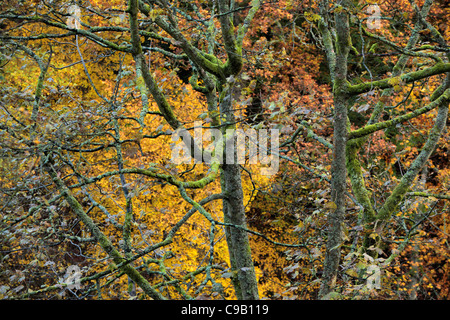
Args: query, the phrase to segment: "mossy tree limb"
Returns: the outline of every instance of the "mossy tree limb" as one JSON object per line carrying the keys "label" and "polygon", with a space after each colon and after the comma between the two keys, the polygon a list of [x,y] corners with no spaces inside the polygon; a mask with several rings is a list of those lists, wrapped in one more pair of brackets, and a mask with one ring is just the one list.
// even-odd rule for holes
{"label": "mossy tree limb", "polygon": [[395,125],[417,117],[430,111],[438,107],[447,101],[450,97],[450,89],[446,89],[438,98],[431,102],[427,105],[421,108],[415,110],[411,112],[387,121],[370,124],[362,128],[353,131],[349,133],[349,139],[354,139],[366,136],[371,134],[377,131],[382,130]]}
{"label": "mossy tree limb", "polygon": [[[384,102],[380,100],[376,104],[368,121],[365,127],[349,133],[349,140],[347,144],[347,168],[353,192],[358,201],[363,207],[363,214],[359,217],[361,222],[369,228],[364,243],[368,242],[367,236],[370,236],[371,225],[375,220],[377,214],[371,200],[371,193],[367,190],[362,168],[358,153],[364,144],[366,143],[372,132],[359,136],[353,132],[361,130],[361,132],[373,125],[379,125],[378,122],[385,108]],[[423,28],[421,24],[416,22],[414,28],[406,46],[406,50],[411,50],[416,44],[419,39],[420,32]],[[401,73],[409,60],[410,56],[406,54],[402,54],[393,68],[392,73],[393,77],[398,77]],[[432,0],[426,0],[422,8],[422,14],[427,15],[431,7]],[[387,97],[393,94],[393,88],[386,88],[381,94],[382,97]],[[394,123],[390,123],[393,127],[401,119],[394,119]],[[409,113],[408,116],[415,116]]]}
{"label": "mossy tree limb", "polygon": [[[403,83],[406,84],[416,81],[428,78],[433,76],[450,72],[450,63],[438,63],[433,66],[425,69],[411,72],[401,75],[399,80]],[[368,92],[372,90],[377,88],[381,89],[392,88],[394,87],[394,81],[391,81],[396,77],[390,77],[385,79],[381,80],[366,82],[361,84],[348,86],[347,91],[348,95],[356,95]]]}
{"label": "mossy tree limb", "polygon": [[[113,245],[107,236],[102,232],[94,221],[87,215],[82,206],[66,186],[63,181],[59,178],[57,173],[49,162],[51,160],[47,160],[47,162],[43,164],[43,166],[52,179],[56,186],[75,214],[84,224],[95,238],[101,247],[108,255],[112,259],[116,265],[121,264],[125,259]],[[155,300],[165,300],[165,297],[153,288],[148,282],[135,268],[128,264],[123,264],[120,268],[123,272],[127,274],[131,280],[144,290],[143,291]]]}
{"label": "mossy tree limb", "polygon": [[377,215],[376,219],[384,221],[391,217],[402,200],[422,168],[426,163],[434,150],[445,127],[447,119],[450,97],[442,100],[440,104],[434,125],[430,132],[427,140],[421,151],[402,178],[399,184],[395,187],[393,191],[379,211]]}

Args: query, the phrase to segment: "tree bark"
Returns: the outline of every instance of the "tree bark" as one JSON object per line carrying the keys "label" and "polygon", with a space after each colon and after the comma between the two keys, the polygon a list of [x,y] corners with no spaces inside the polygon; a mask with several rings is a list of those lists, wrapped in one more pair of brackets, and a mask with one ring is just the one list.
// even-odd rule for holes
{"label": "tree bark", "polygon": [[[336,51],[335,53],[331,47],[325,47],[328,49],[327,53],[333,81],[334,108],[334,133],[332,173],[332,200],[336,205],[336,209],[328,214],[328,238],[327,242],[322,283],[319,294],[319,298],[326,298],[329,293],[333,291],[337,278],[341,252],[340,248],[342,240],[341,231],[341,226],[345,210],[345,202],[346,180],[347,173],[346,166],[347,121],[347,115],[348,97],[346,90],[348,86],[347,77],[347,59],[351,46],[349,27],[348,15],[344,9],[340,12],[335,14],[336,32],[337,37],[335,45]],[[345,6],[345,0],[340,4]],[[321,28],[326,31],[326,25]]]}
{"label": "tree bark", "polygon": [[[255,300],[259,299],[258,287],[252,258],[250,245],[247,232],[240,228],[246,229],[246,220],[241,175],[240,166],[237,162],[236,141],[234,134],[232,137],[225,135],[226,139],[234,139],[232,150],[227,149],[228,152],[232,151],[234,155],[234,164],[223,162],[221,179],[222,191],[225,195],[223,206],[224,222],[237,226],[242,228],[226,227],[226,238],[230,256],[230,260],[233,276],[232,280],[235,287],[236,295],[239,300]],[[225,126],[223,130],[230,129],[235,129],[235,121],[233,112],[231,108],[231,90],[228,90],[220,104],[220,110],[221,114],[225,115],[226,123],[231,125]],[[224,159],[227,158],[225,154]]]}

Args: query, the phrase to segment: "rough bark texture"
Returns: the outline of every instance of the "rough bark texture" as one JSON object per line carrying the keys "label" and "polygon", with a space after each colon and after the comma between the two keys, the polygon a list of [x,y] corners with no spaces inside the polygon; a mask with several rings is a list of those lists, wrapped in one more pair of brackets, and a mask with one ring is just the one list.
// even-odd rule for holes
{"label": "rough bark texture", "polygon": [[[231,227],[228,232],[230,237],[227,241],[232,250],[232,258],[235,273],[239,282],[239,286],[238,291],[241,296],[240,298],[244,300],[255,300],[259,298],[257,283],[253,264],[248,236],[246,231]],[[241,181],[240,168],[238,164],[228,165],[223,165],[223,176],[225,191],[227,197],[224,201],[227,203],[224,208],[225,221],[246,229],[246,220],[243,202],[243,194]]]}
{"label": "rough bark texture", "polygon": [[[228,227],[226,233],[230,256],[230,261],[233,272],[233,282],[238,299],[247,300],[255,300],[259,298],[257,282],[253,264],[250,246],[247,232],[239,228]],[[246,229],[246,223],[245,208],[243,202],[244,199],[241,179],[240,166],[237,162],[236,144],[234,143],[233,149],[234,157],[234,164],[223,163],[222,168],[222,192],[226,195],[223,203],[224,221]],[[226,121],[229,123],[234,123],[234,116],[231,107],[231,94],[227,93],[221,102],[220,106],[222,114],[226,115]],[[227,127],[235,128],[234,124]],[[235,136],[230,138],[235,140]]]}
{"label": "rough bark texture", "polygon": [[347,121],[347,111],[348,97],[346,91],[348,84],[347,79],[347,59],[351,44],[349,29],[348,15],[344,10],[335,15],[337,37],[335,47],[336,45],[335,63],[332,62],[334,58],[334,53],[329,47],[327,54],[331,62],[330,66],[335,68],[330,71],[334,80],[333,86],[334,102],[334,134],[332,174],[332,200],[336,205],[336,209],[328,214],[328,236],[322,283],[319,294],[320,298],[325,298],[332,291],[337,279],[340,257],[340,246],[342,241],[341,230],[342,221],[345,211],[346,176],[347,176],[346,163]]}

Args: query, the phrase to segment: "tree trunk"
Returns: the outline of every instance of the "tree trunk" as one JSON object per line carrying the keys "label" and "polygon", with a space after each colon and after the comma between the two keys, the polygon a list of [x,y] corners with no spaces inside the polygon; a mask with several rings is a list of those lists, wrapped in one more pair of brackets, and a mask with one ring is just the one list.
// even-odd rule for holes
{"label": "tree trunk", "polygon": [[[232,269],[236,280],[234,282],[238,299],[247,300],[257,300],[259,297],[256,277],[253,264],[248,236],[246,231],[239,228],[229,227],[227,233],[227,241],[229,249]],[[223,185],[226,198],[224,201],[224,217],[226,222],[246,229],[246,220],[243,202],[243,194],[239,164],[224,164],[222,172],[223,176]]]}
{"label": "tree trunk", "polygon": [[[336,52],[328,45],[326,48],[333,81],[334,109],[334,134],[332,174],[332,200],[336,205],[335,210],[329,213],[328,218],[328,236],[322,283],[319,294],[319,298],[327,298],[327,295],[333,291],[337,278],[341,252],[340,248],[342,240],[341,231],[341,226],[345,211],[346,176],[347,176],[346,163],[347,121],[347,115],[348,97],[346,91],[348,84],[347,79],[347,58],[351,45],[348,16],[345,10],[335,14],[336,32],[337,35],[335,44]],[[327,34],[326,26],[322,26],[323,34]],[[342,4],[346,4],[344,0]]]}
{"label": "tree trunk", "polygon": [[[247,232],[240,228],[247,229],[245,211],[240,166],[237,162],[236,139],[234,135],[232,137],[225,135],[226,139],[234,139],[233,147],[225,150],[234,154],[234,163],[226,163],[226,154],[224,157],[224,163],[222,166],[222,175],[221,177],[222,191],[225,195],[223,205],[224,221],[238,227],[226,227],[226,238],[228,246],[230,258],[230,262],[233,275],[232,279],[235,289],[236,295],[239,300],[255,300],[259,299],[258,289],[248,236]],[[234,115],[231,106],[231,90],[228,90],[220,104],[220,112],[224,115],[229,126],[224,126],[223,130],[230,129],[235,129]]]}

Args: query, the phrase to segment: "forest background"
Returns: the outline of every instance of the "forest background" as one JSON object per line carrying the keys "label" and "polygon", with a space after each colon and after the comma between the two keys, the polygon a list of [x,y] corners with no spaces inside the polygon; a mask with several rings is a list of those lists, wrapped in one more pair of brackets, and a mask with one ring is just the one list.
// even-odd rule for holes
{"label": "forest background", "polygon": [[[450,184],[448,114],[450,91],[449,5],[446,0],[235,1],[231,0],[27,1],[13,0],[0,3],[0,243],[0,298],[5,299],[293,299],[449,299],[449,188]],[[221,163],[220,157],[227,142],[237,140],[230,131],[279,132],[279,150],[270,150],[270,140],[257,142],[270,153],[267,158],[280,160],[276,175],[262,175],[268,164],[249,162],[252,140],[246,140],[246,163]],[[203,161],[175,164],[172,150],[183,140],[190,155],[203,155]],[[214,128],[224,134],[209,141],[199,141],[195,136]],[[173,135],[181,130],[183,138],[176,142]]]}

